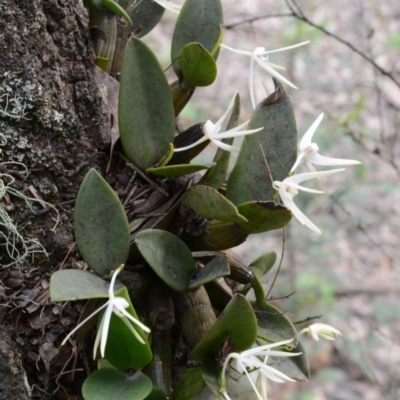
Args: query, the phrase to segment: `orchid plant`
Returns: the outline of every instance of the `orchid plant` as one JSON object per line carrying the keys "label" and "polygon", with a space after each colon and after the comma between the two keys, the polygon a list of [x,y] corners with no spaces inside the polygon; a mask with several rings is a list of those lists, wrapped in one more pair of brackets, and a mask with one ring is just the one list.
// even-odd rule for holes
{"label": "orchid plant", "polygon": [[[253,51],[236,50],[224,44],[223,13],[221,0],[186,0],[182,7],[165,0],[144,2],[87,0],[92,28],[102,26],[105,40],[96,49],[98,65],[119,79],[118,130],[121,147],[112,156],[121,160],[111,164],[105,180],[94,168],[86,173],[76,198],[74,214],[74,234],[83,261],[90,270],[63,269],[53,274],[50,285],[52,301],[88,300],[86,313],[91,313],[62,339],[61,346],[75,345],[70,339],[74,333],[77,341],[90,340],[88,320],[100,315],[93,347],[93,358],[99,357],[97,368],[93,367],[82,388],[84,400],[100,400],[133,398],[137,400],[178,398],[183,400],[224,398],[228,400],[238,396],[228,374],[234,371],[247,377],[246,393],[254,393],[258,400],[267,399],[267,381],[292,382],[309,379],[309,368],[305,351],[298,339],[304,334],[315,340],[321,337],[331,340],[341,335],[337,329],[321,323],[313,324],[298,332],[288,316],[268,301],[262,279],[274,265],[277,255],[271,250],[248,265],[239,260],[228,250],[246,241],[247,236],[284,228],[291,220],[292,216],[314,232],[322,232],[293,202],[299,190],[320,195],[325,192],[300,185],[305,181],[323,178],[344,171],[344,168],[316,171],[313,165],[332,166],[356,165],[359,161],[330,158],[320,155],[313,136],[322,119],[322,113],[298,142],[294,109],[281,83],[297,88],[276,70],[283,68],[269,62],[267,55],[304,46],[308,41],[271,51],[259,46]],[[254,110],[249,121],[240,124],[240,96],[236,92],[224,114],[214,123],[209,120],[183,129],[177,128],[176,120],[194,93],[213,83],[218,73],[217,63],[220,47],[250,57],[249,78],[250,99]],[[165,9],[179,13],[171,40],[171,64],[177,80],[169,81],[155,54],[140,38],[158,23]],[[257,104],[254,93],[255,62],[274,78],[275,92]],[[218,147],[211,164],[196,164],[193,160],[211,141]],[[120,182],[129,181],[123,192],[123,203],[109,182]],[[231,152],[238,153],[233,170],[228,169]],[[285,365],[284,373],[270,358],[280,358]],[[180,354],[183,347],[186,358],[174,361],[171,354]],[[244,135],[241,147],[233,146],[233,139]],[[117,14],[133,25],[116,24]],[[312,171],[295,173],[303,163]],[[245,296],[251,289],[254,293],[255,302]],[[179,363],[179,374],[171,367],[174,362]],[[235,281],[236,285],[226,285],[225,278]],[[121,69],[119,57],[124,54]],[[98,301],[107,300],[99,308]]]}

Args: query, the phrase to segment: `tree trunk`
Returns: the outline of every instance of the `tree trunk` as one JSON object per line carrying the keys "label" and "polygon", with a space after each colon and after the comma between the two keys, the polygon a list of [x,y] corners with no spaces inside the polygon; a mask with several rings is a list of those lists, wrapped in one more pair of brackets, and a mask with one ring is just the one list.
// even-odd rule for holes
{"label": "tree trunk", "polygon": [[[74,260],[75,251],[72,224],[72,206],[81,181],[91,165],[104,172],[108,161],[108,154],[102,151],[109,148],[112,122],[108,104],[107,91],[95,78],[94,56],[88,25],[87,13],[80,0],[0,0],[0,219],[0,278],[3,285],[0,289],[0,295],[4,301],[0,310],[1,331],[0,344],[2,348],[0,364],[1,383],[0,398],[9,400],[30,398],[29,388],[24,381],[24,368],[34,398],[48,398],[47,394],[56,393],[52,398],[79,398],[81,380],[76,374],[77,388],[62,383],[63,374],[58,378],[59,373],[78,368],[76,354],[60,354],[58,349],[60,342],[76,317],[67,313],[75,309],[62,308],[50,303],[48,285],[51,273],[64,266],[63,260],[69,255],[68,263]],[[15,374],[20,376],[16,385]],[[17,351],[21,353],[22,363]]]}

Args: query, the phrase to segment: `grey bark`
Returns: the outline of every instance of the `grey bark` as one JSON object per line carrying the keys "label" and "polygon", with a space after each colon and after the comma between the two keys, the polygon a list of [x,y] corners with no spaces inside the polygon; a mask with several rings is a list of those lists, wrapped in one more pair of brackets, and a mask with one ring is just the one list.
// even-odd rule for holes
{"label": "grey bark", "polygon": [[[81,164],[90,160],[89,165],[104,169],[107,160],[100,156],[92,156],[109,145],[111,124],[106,95],[96,82],[94,76],[94,58],[88,25],[87,13],[79,0],[0,0],[0,172],[10,173],[15,179],[14,188],[30,197],[35,193],[44,200],[56,206],[60,213],[60,224],[53,230],[56,214],[45,206],[41,207],[43,215],[35,215],[21,199],[10,194],[0,200],[0,207],[6,209],[25,237],[39,241],[50,255],[38,254],[18,266],[26,276],[34,269],[40,269],[39,279],[49,279],[51,272],[57,269],[74,242],[72,227],[72,206],[67,202],[75,198],[79,185],[88,169],[88,163],[80,170]],[[24,399],[29,397],[28,391],[24,389],[24,376],[17,349],[28,363],[27,349],[13,344],[2,331],[0,365],[2,376],[2,387],[9,391],[0,394],[0,399]],[[10,261],[4,246],[4,237],[0,237],[0,262],[3,267],[0,271],[0,278],[4,284]],[[8,337],[15,339],[14,326],[8,320],[10,309],[0,317],[1,324],[7,326]],[[8,162],[24,163],[30,175],[25,177],[20,166]],[[6,284],[6,295],[12,294],[12,289]],[[17,385],[15,378],[19,375],[21,385]],[[38,342],[37,354],[43,353]]]}

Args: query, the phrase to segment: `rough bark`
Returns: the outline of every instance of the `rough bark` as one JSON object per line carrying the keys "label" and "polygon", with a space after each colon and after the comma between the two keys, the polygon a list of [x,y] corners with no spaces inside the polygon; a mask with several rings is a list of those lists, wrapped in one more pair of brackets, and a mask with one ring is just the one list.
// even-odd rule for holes
{"label": "rough bark", "polygon": [[[27,203],[10,192],[0,199],[0,208],[7,211],[25,238],[39,241],[48,253],[47,257],[42,253],[35,254],[16,265],[23,274],[19,282],[12,281],[11,260],[7,254],[4,237],[0,237],[0,278],[4,285],[3,305],[0,309],[0,322],[7,327],[8,336],[18,343],[30,385],[43,389],[35,392],[35,398],[46,398],[45,392],[52,392],[56,385],[51,383],[52,367],[57,364],[60,370],[65,364],[57,349],[60,339],[62,320],[59,306],[41,307],[48,302],[48,282],[51,272],[57,269],[73,246],[72,218],[71,207],[79,186],[89,166],[105,167],[107,160],[103,153],[94,156],[109,145],[111,124],[106,96],[94,79],[94,55],[91,43],[86,11],[79,0],[0,0],[0,123],[0,173],[7,173],[16,179],[12,187],[30,197],[36,196],[55,206],[60,211],[60,221],[54,230],[56,215],[52,209],[37,202],[33,204],[34,212],[28,207]],[[29,394],[15,383],[14,364],[19,362],[15,347],[4,337],[4,347],[1,356],[2,385],[10,390],[3,399],[25,399]],[[21,164],[6,164],[10,162],[23,163],[30,174],[25,175]],[[19,296],[19,301],[10,300],[11,296]],[[0,231],[7,235],[6,229],[0,225]],[[31,299],[22,303],[21,298]]]}

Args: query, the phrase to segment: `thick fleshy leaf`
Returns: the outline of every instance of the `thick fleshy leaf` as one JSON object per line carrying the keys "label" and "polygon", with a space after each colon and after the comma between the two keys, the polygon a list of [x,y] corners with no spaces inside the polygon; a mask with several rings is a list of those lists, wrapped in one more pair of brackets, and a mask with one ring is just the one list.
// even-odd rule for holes
{"label": "thick fleshy leaf", "polygon": [[230,274],[230,270],[228,260],[225,256],[221,256],[215,258],[208,263],[202,268],[200,269],[195,278],[190,281],[189,289],[194,289],[198,287],[221,277],[226,276]]}
{"label": "thick fleshy leaf", "polygon": [[178,62],[183,76],[182,86],[189,88],[208,86],[212,84],[216,78],[217,74],[217,68],[216,63],[211,53],[207,50],[199,43],[189,43],[180,50]]}
{"label": "thick fleshy leaf", "polygon": [[260,233],[281,228],[285,226],[290,222],[292,215],[291,211],[285,207],[272,201],[261,202],[253,201],[238,205],[237,208],[240,214],[246,218],[249,221],[245,223],[238,221],[236,222],[244,231],[250,234]]}
{"label": "thick fleshy leaf", "polygon": [[[111,319],[105,351],[105,357],[113,366],[119,370],[124,371],[131,369],[141,369],[152,360],[152,353],[144,332],[139,326],[129,321],[133,328],[142,338],[145,342],[144,344],[139,342],[121,318],[113,313]],[[127,289],[124,288],[116,292],[116,296],[122,297],[128,302],[129,306],[126,311],[135,318],[139,319],[131,302]]]}
{"label": "thick fleshy leaf", "polygon": [[[217,163],[216,167],[207,171],[202,178],[201,183],[204,185],[209,186],[213,188],[218,190],[225,181],[228,171],[229,163],[231,152],[223,150],[219,147],[213,160],[214,163]],[[238,126],[239,117],[240,113],[240,97],[238,92],[235,97],[234,104],[230,118],[225,131],[232,129]],[[222,142],[232,146],[234,138],[229,138],[227,139],[223,139]]]}
{"label": "thick fleshy leaf", "polygon": [[174,400],[189,400],[193,398],[201,389],[204,385],[204,381],[202,375],[202,371],[200,367],[195,368],[189,368],[185,370],[180,378],[175,385],[173,390]]}
{"label": "thick fleshy leaf", "polygon": [[[86,271],[69,269],[71,270],[61,270],[53,273],[50,280],[50,294],[52,302],[71,301],[98,298],[108,298],[109,294],[109,283],[93,273]],[[115,290],[120,290],[123,286],[120,282],[116,281],[115,286]]]}
{"label": "thick fleshy leaf", "polygon": [[252,275],[250,279],[251,284],[254,290],[256,299],[258,305],[261,305],[265,301],[265,296],[264,287],[262,281],[262,277],[272,268],[275,263],[277,256],[275,252],[270,252],[263,255],[253,262],[251,263],[251,267]]}
{"label": "thick fleshy leaf", "polygon": [[132,37],[126,45],[121,78],[119,101],[119,125],[121,141],[127,156],[135,165],[143,169],[147,169],[159,161],[168,151],[175,135],[175,118],[172,97],[166,77],[157,59],[151,50],[140,40]]}
{"label": "thick fleshy leaf", "polygon": [[210,167],[205,165],[183,164],[179,164],[177,165],[169,165],[161,167],[150,168],[145,171],[155,175],[161,176],[170,177],[176,177],[191,174],[208,168]]}
{"label": "thick fleshy leaf", "polygon": [[253,271],[256,269],[260,272],[262,276],[268,273],[270,269],[274,266],[275,262],[276,262],[277,256],[276,252],[272,251],[264,254],[252,262],[250,263],[250,267]]}
{"label": "thick fleshy leaf", "polygon": [[274,306],[268,303],[263,303],[263,304],[255,308],[255,312],[258,322],[258,336],[268,342],[277,342],[291,339],[296,337],[297,334],[295,328],[291,322],[283,312]]}
{"label": "thick fleshy leaf", "polygon": [[216,220],[211,220],[204,231],[200,236],[193,236],[189,234],[182,235],[181,238],[192,251],[215,251],[228,249],[237,246],[245,241],[248,235],[248,234],[235,223]]}
{"label": "thick fleshy leaf", "polygon": [[222,400],[223,397],[220,391],[221,383],[220,377],[222,370],[218,363],[217,359],[208,358],[203,361],[201,368],[202,377],[207,386],[213,393],[213,397],[208,397],[208,391],[204,390],[200,397],[201,399],[205,399],[209,398],[212,399],[216,398]]}
{"label": "thick fleshy leaf", "polygon": [[185,196],[182,198],[182,204],[181,208],[184,214],[185,209],[193,211],[202,216],[208,219],[214,219],[222,221],[228,221],[247,224],[247,219],[238,213],[238,209],[228,200],[216,190],[211,187],[202,185],[197,185],[187,189]]}
{"label": "thick fleshy leaf", "polygon": [[274,80],[276,91],[257,106],[252,115],[247,129],[265,128],[254,134],[245,136],[241,148],[237,161],[228,179],[226,197],[235,204],[239,204],[251,201],[262,201],[271,200],[275,192],[272,186],[272,181],[281,181],[287,176],[297,157],[297,133],[295,117],[291,103],[282,86],[278,81]]}
{"label": "thick fleshy leaf", "polygon": [[243,295],[236,294],[228,304],[212,327],[195,348],[193,349],[192,354],[195,359],[202,360],[211,357],[216,356],[224,345],[229,347],[230,351],[239,352],[249,348],[255,341],[257,334],[257,320],[250,302]]}
{"label": "thick fleshy leaf", "polygon": [[133,25],[132,33],[135,37],[139,38],[145,35],[153,29],[157,25],[164,13],[165,9],[157,3],[153,1],[133,1],[125,0],[128,4],[125,8],[132,21]]}
{"label": "thick fleshy leaf", "polygon": [[[178,62],[176,62],[183,47],[189,43],[196,42],[201,44],[207,51],[212,52],[219,39],[223,22],[222,4],[220,0],[186,0],[183,5],[176,23],[173,36],[171,48],[171,58],[173,67],[178,77],[182,78],[182,74]],[[218,51],[213,56],[217,59]]]}
{"label": "thick fleshy leaf", "polygon": [[155,385],[152,389],[151,393],[146,397],[146,400],[170,400],[162,389],[156,386]]}
{"label": "thick fleshy leaf", "polygon": [[82,387],[82,395],[85,400],[125,400],[129,399],[142,400],[148,396],[152,389],[152,381],[145,375],[139,371],[133,374],[129,373],[124,373],[111,368],[104,368],[96,371],[89,376],[85,381]]}
{"label": "thick fleshy leaf", "polygon": [[113,0],[101,0],[101,2],[106,9],[115,13],[125,19],[126,23],[127,21],[129,25],[132,25],[132,21],[130,17],[127,13],[124,8],[123,9],[119,3]]}
{"label": "thick fleshy leaf", "polygon": [[81,185],[76,199],[74,215],[74,231],[77,245],[82,256],[85,261],[98,275],[103,276],[116,268],[121,264],[125,263],[128,257],[130,246],[129,224],[123,207],[117,195],[104,179],[92,168],[86,175]]}
{"label": "thick fleshy leaf", "polygon": [[140,252],[147,262],[158,276],[169,286],[173,289],[179,291],[187,290],[189,286],[190,276],[196,272],[195,262],[188,247],[176,236],[169,232],[155,229],[141,231],[136,237],[136,243]]}
{"label": "thick fleshy leaf", "polygon": [[271,363],[273,364],[275,360],[279,365],[279,370],[286,375],[297,381],[307,381],[310,377],[310,368],[307,356],[304,348],[300,342],[298,342],[296,347],[290,352],[297,353],[303,353],[299,355],[292,357],[281,357],[275,359],[271,356]]}

